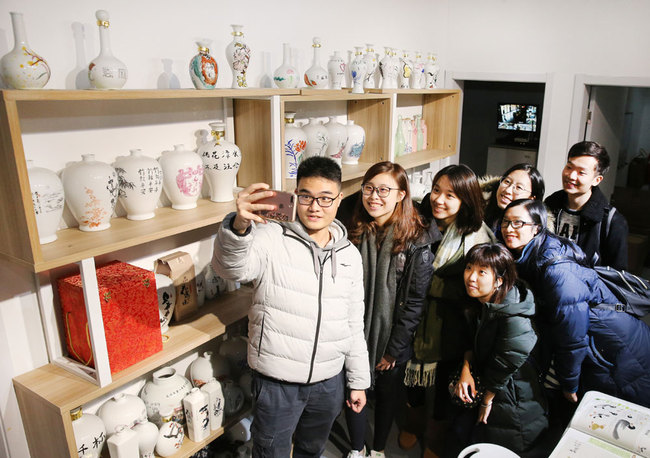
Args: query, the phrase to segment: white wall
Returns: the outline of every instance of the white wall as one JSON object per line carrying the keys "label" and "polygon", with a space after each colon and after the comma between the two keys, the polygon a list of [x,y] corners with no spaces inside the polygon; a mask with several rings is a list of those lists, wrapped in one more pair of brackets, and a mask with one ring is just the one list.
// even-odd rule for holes
{"label": "white wall", "polygon": [[[163,70],[162,59],[170,59],[181,87],[191,87],[186,65],[196,51],[193,41],[201,37],[213,38],[212,53],[217,58],[221,71],[218,87],[229,87],[231,80],[222,51],[230,40],[230,23],[244,23],[246,38],[253,51],[249,80],[256,87],[264,76],[263,57],[270,59],[267,67],[270,71],[281,64],[281,42],[288,41],[297,52],[299,70],[304,71],[310,65],[312,36],[317,35],[324,39],[323,65],[333,50],[346,51],[370,41],[379,52],[385,46],[437,52],[443,68],[453,72],[547,74],[547,140],[540,152],[540,169],[547,179],[549,192],[559,188],[559,175],[567,149],[574,79],[576,74],[650,77],[650,60],[646,57],[650,44],[650,30],[645,22],[650,15],[650,2],[643,0],[576,0],[569,2],[562,0],[415,0],[407,2],[384,0],[350,2],[337,0],[321,3],[295,2],[281,9],[276,2],[262,1],[176,2],[165,0],[106,0],[102,2],[87,0],[70,0],[63,2],[4,0],[0,6],[0,55],[5,53],[14,45],[8,11],[23,11],[30,45],[48,61],[53,73],[48,89],[75,88],[74,80],[86,63],[97,55],[99,46],[94,11],[101,8],[110,11],[113,53],[127,64],[130,76],[126,88],[157,88]],[[46,363],[46,354],[31,274],[2,260],[0,264],[0,364],[0,407],[4,437],[0,437],[0,448],[5,441],[9,451],[0,449],[0,456],[27,457],[28,453],[11,383],[12,377]],[[73,30],[75,22],[83,25],[85,34],[77,48]]]}

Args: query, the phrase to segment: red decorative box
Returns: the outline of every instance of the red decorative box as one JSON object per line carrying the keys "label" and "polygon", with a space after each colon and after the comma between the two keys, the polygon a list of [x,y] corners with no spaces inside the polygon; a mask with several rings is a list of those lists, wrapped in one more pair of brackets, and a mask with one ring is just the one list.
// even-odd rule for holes
{"label": "red decorative box", "polygon": [[[116,373],[163,349],[159,317],[157,293],[154,273],[123,262],[114,261],[96,269],[103,321],[111,373]],[[95,367],[90,343],[81,277],[78,275],[57,279],[65,330],[67,347],[69,356],[88,366]]]}

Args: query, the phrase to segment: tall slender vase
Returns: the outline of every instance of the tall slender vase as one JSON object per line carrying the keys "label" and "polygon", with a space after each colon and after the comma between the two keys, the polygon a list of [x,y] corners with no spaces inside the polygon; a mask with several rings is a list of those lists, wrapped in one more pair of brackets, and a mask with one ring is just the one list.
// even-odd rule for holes
{"label": "tall slender vase", "polygon": [[45,244],[55,241],[57,238],[56,232],[58,228],[64,208],[64,189],[61,180],[55,172],[41,167],[34,167],[33,161],[27,160],[27,166],[33,205],[35,213],[40,244]]}
{"label": "tall slender vase", "polygon": [[422,59],[422,55],[420,51],[416,51],[415,55],[415,59],[413,62],[413,69],[410,80],[410,87],[414,89],[422,89],[424,85],[424,69],[425,63]]}
{"label": "tall slender vase", "polygon": [[276,85],[280,88],[296,88],[299,83],[299,79],[297,71],[291,64],[291,48],[289,43],[283,43],[283,64],[274,71],[273,75],[273,79]]}
{"label": "tall slender vase", "polygon": [[211,128],[212,140],[207,141],[200,145],[197,151],[203,162],[204,170],[204,177],[207,181],[210,189],[210,200],[214,202],[228,202],[233,200],[233,188],[235,184],[235,179],[241,163],[241,150],[233,143],[225,140],[225,123],[219,122],[209,123]]}
{"label": "tall slender vase", "polygon": [[437,64],[437,59],[434,53],[429,53],[427,59],[424,69],[425,77],[425,88],[430,89],[434,89],[438,87],[437,79],[441,68]]}
{"label": "tall slender vase", "polygon": [[31,49],[28,43],[22,13],[14,12],[10,12],[14,38],[14,47],[10,52],[3,56],[0,62],[0,74],[5,83],[12,88],[17,89],[37,89],[42,88],[46,85],[50,78],[51,74],[49,66],[45,60]]}
{"label": "tall slender vase", "polygon": [[243,25],[231,25],[232,29],[233,41],[226,47],[226,54],[227,60],[232,71],[233,77],[232,88],[236,89],[247,88],[246,74],[249,64],[251,51],[249,46],[244,41]]}
{"label": "tall slender vase", "polygon": [[400,66],[399,77],[399,88],[410,88],[410,80],[413,69],[413,65],[410,59],[408,51],[403,50],[402,58],[399,59]]}
{"label": "tall slender vase", "polygon": [[302,159],[307,143],[307,137],[301,128],[297,127],[294,123],[296,112],[285,112],[284,146],[285,166],[285,177],[291,179],[295,179],[297,174],[297,169]]}
{"label": "tall slender vase", "polygon": [[314,36],[312,45],[313,49],[313,57],[312,66],[305,72],[304,77],[305,83],[306,85],[315,89],[327,89],[329,84],[327,70],[323,68],[320,64],[321,38]]}
{"label": "tall slender vase", "polygon": [[209,47],[212,41],[208,39],[204,39],[196,42],[198,49],[198,54],[191,59],[189,66],[189,71],[192,82],[196,89],[214,89],[216,86],[218,78],[218,66],[216,61],[210,54]]}
{"label": "tall slender vase", "polygon": [[110,25],[108,12],[104,10],[96,10],[96,16],[100,39],[100,53],[98,57],[91,61],[88,71],[89,78],[91,85],[97,89],[119,89],[123,87],[127,80],[128,76],[128,72],[125,64],[113,56],[110,43],[110,37],[108,29]]}
{"label": "tall slender vase", "polygon": [[366,44],[366,53],[364,56],[364,61],[367,67],[366,75],[364,79],[364,88],[369,89],[374,89],[376,84],[375,79],[376,72],[378,68],[378,60],[377,55],[374,49],[372,44]]}
{"label": "tall slender vase", "polygon": [[346,65],[344,60],[340,55],[339,51],[335,51],[328,63],[328,69],[330,84],[330,89],[342,89],[345,77],[345,73]]}
{"label": "tall slender vase", "polygon": [[398,116],[398,120],[395,138],[395,148],[394,153],[395,157],[398,157],[404,155],[406,146],[405,138],[403,132],[403,121],[402,116]]}
{"label": "tall slender vase", "polygon": [[351,92],[357,94],[363,94],[364,90],[363,85],[366,73],[367,73],[367,66],[362,54],[362,47],[355,47],[355,57],[350,65],[350,69],[353,82],[353,88]]}

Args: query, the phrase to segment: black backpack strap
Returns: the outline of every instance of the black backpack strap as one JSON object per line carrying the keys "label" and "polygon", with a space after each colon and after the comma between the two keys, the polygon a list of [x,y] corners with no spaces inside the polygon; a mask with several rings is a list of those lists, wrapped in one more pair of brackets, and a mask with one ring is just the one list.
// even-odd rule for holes
{"label": "black backpack strap", "polygon": [[[609,235],[612,222],[616,208],[613,206],[609,205],[605,207],[605,214],[602,220],[597,223],[597,230],[596,232],[598,237],[596,246],[597,248],[593,256],[591,261],[593,266],[597,265],[600,258],[599,251],[600,253],[601,240],[606,240]],[[603,225],[603,221],[606,223]]]}

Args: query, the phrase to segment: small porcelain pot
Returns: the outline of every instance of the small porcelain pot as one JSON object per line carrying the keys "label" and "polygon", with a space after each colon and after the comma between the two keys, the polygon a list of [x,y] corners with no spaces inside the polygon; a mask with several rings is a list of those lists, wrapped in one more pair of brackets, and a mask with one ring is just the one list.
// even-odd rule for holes
{"label": "small porcelain pot", "polygon": [[232,88],[236,89],[240,89],[248,87],[246,79],[247,69],[248,69],[251,53],[250,47],[244,41],[243,25],[231,25],[232,29],[233,41],[226,47],[226,57],[232,72],[233,77]]}
{"label": "small porcelain pot", "polygon": [[133,428],[133,431],[137,434],[139,451],[140,458],[154,458],[154,450],[158,439],[159,431],[157,425],[145,420],[139,420]]}
{"label": "small porcelain pot", "polygon": [[10,88],[19,89],[39,89],[44,87],[50,79],[51,72],[49,66],[45,60],[31,49],[27,41],[22,12],[10,12],[12,24],[14,40],[14,48],[0,59],[0,74],[3,80]]}
{"label": "small porcelain pot", "polygon": [[327,150],[329,139],[329,135],[326,127],[323,126],[322,122],[314,118],[309,118],[309,122],[302,126],[302,130],[305,134],[307,138],[306,148],[303,157],[303,159],[314,156],[325,156]]}
{"label": "small porcelain pot", "polygon": [[327,151],[327,156],[336,161],[341,166],[343,153],[348,140],[348,134],[346,126],[338,122],[334,116],[331,116],[328,123],[324,124],[328,131],[329,139]]}
{"label": "small porcelain pot", "polygon": [[163,188],[163,172],[159,162],[152,158],[144,155],[140,149],[132,149],[129,156],[122,156],[117,158],[113,165],[117,173],[119,188],[119,198],[127,213],[127,219],[134,220],[145,220],[155,217],[155,210]]}
{"label": "small porcelain pot", "polygon": [[216,61],[210,54],[209,47],[212,41],[208,39],[204,39],[196,42],[198,49],[198,54],[193,57],[189,64],[189,71],[192,82],[196,89],[214,89],[216,86],[218,78],[218,66]]}
{"label": "small porcelain pot", "polygon": [[162,421],[160,412],[171,409],[173,418],[183,424],[184,418],[182,400],[189,392],[192,387],[190,382],[183,376],[176,373],[176,370],[170,367],[165,367],[153,373],[153,380],[146,383],[141,391],[140,396],[144,402],[149,420],[161,427]]}
{"label": "small porcelain pot", "polygon": [[108,30],[110,25],[109,20],[109,13],[103,9],[96,11],[97,24],[99,28],[100,42],[100,52],[99,56],[92,60],[89,65],[88,74],[91,85],[97,89],[119,89],[123,87],[126,82],[128,77],[128,73],[126,65],[118,59],[113,56],[110,43],[110,38]]}
{"label": "small porcelain pot", "polygon": [[158,298],[159,312],[161,329],[161,333],[167,332],[168,330],[175,306],[176,300],[176,289],[171,278],[165,275],[159,274],[155,274],[155,278]]}
{"label": "small porcelain pot", "polygon": [[328,62],[328,69],[330,85],[330,89],[342,89],[345,78],[346,63],[339,53],[339,51],[335,51],[333,56]]}
{"label": "small porcelain pot", "polygon": [[57,239],[56,233],[62,216],[65,202],[63,183],[56,173],[48,169],[33,166],[33,161],[27,160],[27,167],[33,206],[35,212],[40,244],[44,244],[52,242]]}
{"label": "small porcelain pot", "polygon": [[197,154],[201,157],[204,168],[204,179],[207,180],[210,190],[210,200],[214,202],[228,202],[234,200],[233,190],[235,183],[237,173],[241,163],[241,150],[233,143],[225,140],[225,123],[217,122],[209,124],[211,128],[212,139],[204,142],[198,147]]}
{"label": "small porcelain pot", "polygon": [[168,411],[163,411],[161,419],[162,424],[159,430],[158,437],[156,444],[155,450],[158,455],[162,457],[169,457],[173,455],[181,449],[185,436],[183,428],[181,424],[174,420],[171,409],[166,410]]}
{"label": "small porcelain pot", "polygon": [[79,458],[100,458],[106,439],[106,430],[104,424],[100,418],[95,415],[89,414],[83,414],[80,406],[71,412],[72,424],[76,446]]}
{"label": "small porcelain pot", "polygon": [[313,57],[312,66],[305,72],[304,76],[305,84],[310,87],[316,89],[327,89],[329,85],[329,78],[327,70],[320,65],[321,38],[314,36],[312,45],[313,49]]}
{"label": "small porcelain pot", "polygon": [[211,351],[206,351],[191,363],[190,368],[190,375],[193,386],[199,388],[206,383],[212,378],[214,378],[214,372],[211,361],[212,353]]}
{"label": "small porcelain pot", "polygon": [[278,88],[296,88],[299,83],[299,76],[297,70],[291,64],[291,49],[289,43],[283,43],[283,64],[274,71],[273,75],[273,79]]}
{"label": "small porcelain pot", "polygon": [[172,208],[178,210],[194,209],[197,205],[197,201],[200,196],[203,179],[203,163],[201,157],[194,152],[185,149],[184,145],[174,145],[174,151],[165,151],[159,159],[163,172],[163,188],[167,196],[172,203]]}
{"label": "small porcelain pot", "polygon": [[285,112],[284,145],[285,169],[285,177],[291,179],[295,179],[297,174],[297,169],[302,159],[307,146],[307,137],[303,130],[294,124],[296,112]]}
{"label": "small porcelain pot", "polygon": [[347,129],[348,139],[343,153],[342,164],[357,164],[358,162],[365,144],[365,131],[362,126],[357,125],[350,119],[347,124]]}
{"label": "small porcelain pot", "polygon": [[121,425],[125,425],[129,428],[133,427],[138,420],[142,420],[147,418],[147,410],[142,399],[130,394],[119,393],[104,403],[98,410],[98,414],[105,426],[109,438],[115,433],[116,428]]}

